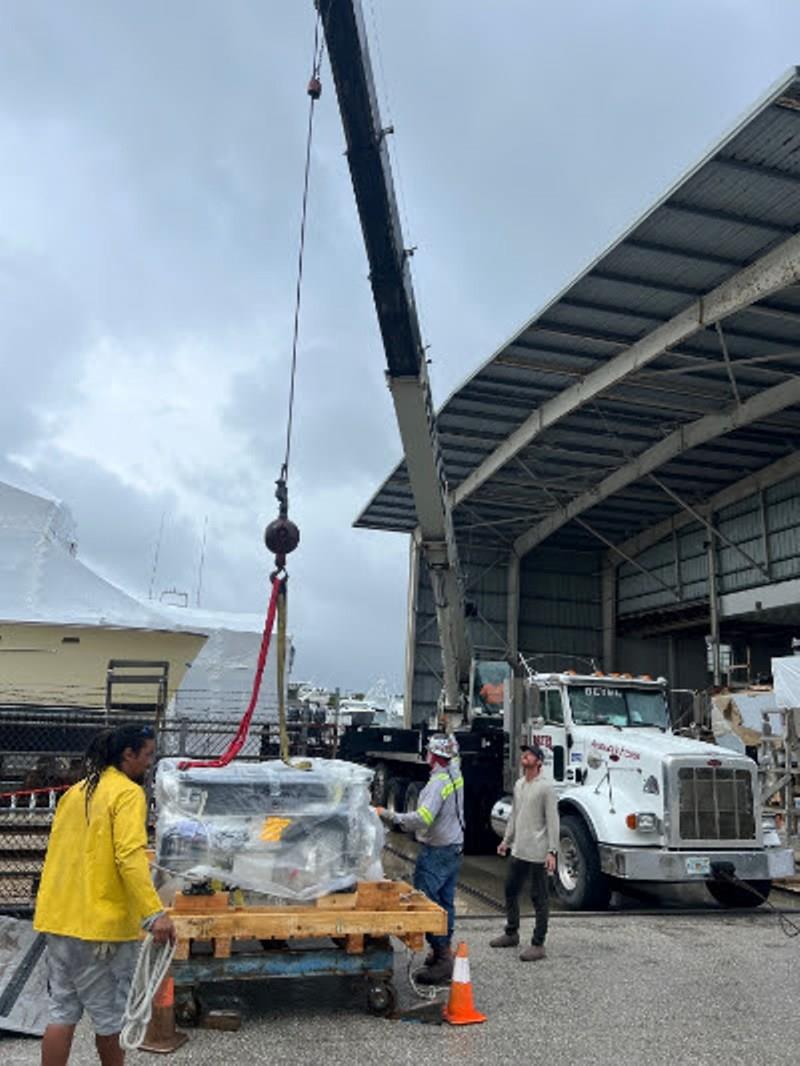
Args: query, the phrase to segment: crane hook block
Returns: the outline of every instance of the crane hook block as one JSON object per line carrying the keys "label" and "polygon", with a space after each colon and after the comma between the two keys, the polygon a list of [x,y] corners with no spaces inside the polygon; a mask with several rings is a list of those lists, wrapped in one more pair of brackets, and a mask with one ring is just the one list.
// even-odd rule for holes
{"label": "crane hook block", "polygon": [[286,517],[281,516],[270,523],[266,528],[264,538],[267,549],[275,555],[276,567],[281,568],[285,567],[286,556],[296,549],[300,540],[300,533],[298,527]]}
{"label": "crane hook block", "polygon": [[320,99],[322,91],[322,85],[320,80],[315,76],[313,76],[308,83],[307,92],[310,97],[315,101]]}

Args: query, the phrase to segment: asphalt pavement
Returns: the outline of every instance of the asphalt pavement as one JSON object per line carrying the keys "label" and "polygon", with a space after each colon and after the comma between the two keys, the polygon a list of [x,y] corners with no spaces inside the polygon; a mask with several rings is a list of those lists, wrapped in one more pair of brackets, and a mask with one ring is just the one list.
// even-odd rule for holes
{"label": "asphalt pavement", "polygon": [[[688,1066],[724,1062],[732,1066],[782,1066],[796,1059],[800,1043],[800,936],[788,939],[771,913],[736,914],[716,913],[645,915],[618,913],[599,916],[553,915],[546,961],[523,964],[514,949],[492,950],[487,941],[502,928],[502,919],[461,918],[456,933],[468,943],[475,1004],[489,1018],[485,1024],[462,1028],[372,1017],[364,1011],[363,990],[337,979],[297,980],[213,988],[208,1004],[230,1006],[234,994],[244,1017],[239,1032],[192,1030],[189,1044],[165,1060],[179,1066],[226,1066],[230,1063],[347,1066],[452,1061],[517,1065],[526,1061],[561,1061],[622,1066]],[[39,1062],[39,1040],[0,1035],[0,1062],[5,1066],[33,1066]],[[418,1004],[407,980],[407,955],[399,944],[396,957],[396,981],[401,1011]],[[91,1034],[84,1022],[80,1025],[71,1062],[78,1066],[97,1062]],[[153,1058],[137,1052],[129,1055],[128,1063],[144,1063]]]}

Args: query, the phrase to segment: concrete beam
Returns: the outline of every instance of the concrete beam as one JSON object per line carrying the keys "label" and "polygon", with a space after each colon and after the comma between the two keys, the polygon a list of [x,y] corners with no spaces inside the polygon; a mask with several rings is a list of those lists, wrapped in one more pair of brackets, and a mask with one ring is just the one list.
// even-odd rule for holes
{"label": "concrete beam", "polygon": [[765,418],[800,401],[800,376],[757,394],[741,404],[718,413],[707,415],[683,426],[618,469],[593,488],[572,499],[562,508],[534,526],[515,540],[514,549],[520,556],[525,554],[575,517],[642,478],[650,474],[674,458],[708,441]]}
{"label": "concrete beam", "polygon": [[[756,614],[774,609],[792,607],[800,611],[800,579],[791,579],[784,581],[725,594],[719,597],[720,615],[723,619],[732,619],[746,615]],[[765,621],[770,620],[765,616]]]}
{"label": "concrete beam", "polygon": [[742,269],[709,293],[693,301],[687,308],[593,371],[539,407],[484,460],[450,495],[455,507],[467,498],[545,430],[596,397],[645,367],[669,349],[701,330],[800,280],[800,235],[794,235],[752,264]]}

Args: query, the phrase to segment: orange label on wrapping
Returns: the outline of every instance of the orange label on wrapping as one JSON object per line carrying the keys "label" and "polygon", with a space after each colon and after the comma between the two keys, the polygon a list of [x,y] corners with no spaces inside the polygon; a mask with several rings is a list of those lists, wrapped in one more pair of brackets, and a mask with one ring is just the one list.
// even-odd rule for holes
{"label": "orange label on wrapping", "polygon": [[260,835],[260,840],[268,842],[276,842],[280,841],[283,832],[287,826],[291,824],[291,819],[272,816],[268,816],[263,823]]}

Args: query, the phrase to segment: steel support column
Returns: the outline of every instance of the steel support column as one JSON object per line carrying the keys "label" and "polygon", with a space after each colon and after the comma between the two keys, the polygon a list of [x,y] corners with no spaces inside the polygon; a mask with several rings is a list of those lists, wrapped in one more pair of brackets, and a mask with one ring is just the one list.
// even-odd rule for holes
{"label": "steel support column", "polygon": [[513,551],[509,553],[507,568],[507,606],[506,640],[509,658],[512,663],[516,663],[519,652],[519,622],[520,600],[520,557]]}
{"label": "steel support column", "polygon": [[707,533],[708,590],[713,683],[715,687],[721,686],[720,624],[719,619],[719,603],[717,573],[716,540],[714,536],[714,521],[713,512],[709,512],[706,522]]}
{"label": "steel support column", "polygon": [[413,723],[413,696],[416,658],[417,618],[418,602],[418,590],[421,555],[421,544],[413,534],[409,539],[409,570],[407,596],[407,614],[405,660],[404,724],[409,728]]}
{"label": "steel support column", "polygon": [[617,567],[609,552],[604,558],[601,581],[602,587],[603,668],[607,674],[616,669],[616,627],[617,605]]}

